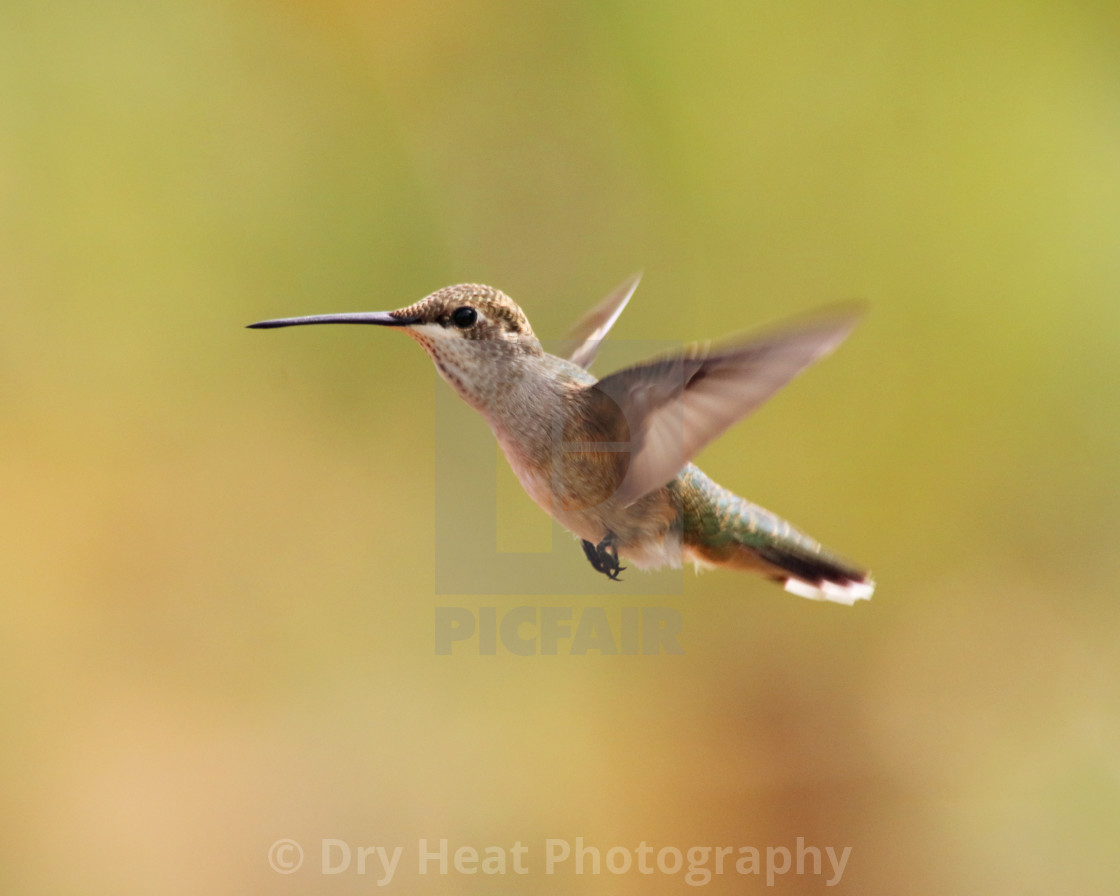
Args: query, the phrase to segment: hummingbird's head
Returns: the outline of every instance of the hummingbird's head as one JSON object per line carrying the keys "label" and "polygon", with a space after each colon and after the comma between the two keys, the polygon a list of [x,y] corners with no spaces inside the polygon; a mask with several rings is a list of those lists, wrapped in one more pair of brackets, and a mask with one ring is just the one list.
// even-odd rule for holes
{"label": "hummingbird's head", "polygon": [[519,361],[541,355],[543,350],[522,310],[502,292],[488,285],[460,284],[443,288],[410,306],[393,311],[319,315],[262,321],[249,326],[255,328],[269,328],[299,325],[335,323],[367,324],[400,328],[425,350],[443,377],[471,404],[484,407],[519,375]]}
{"label": "hummingbird's head", "polygon": [[443,288],[412,305],[389,313],[420,343],[498,342],[517,347],[536,345],[537,341],[525,313],[508,297],[493,287],[477,284],[460,284]]}

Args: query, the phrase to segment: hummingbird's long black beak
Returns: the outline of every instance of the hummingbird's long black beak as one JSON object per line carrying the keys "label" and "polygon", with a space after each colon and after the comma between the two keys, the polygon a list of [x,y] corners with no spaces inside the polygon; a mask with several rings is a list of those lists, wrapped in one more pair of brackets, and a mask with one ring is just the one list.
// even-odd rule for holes
{"label": "hummingbird's long black beak", "polygon": [[322,324],[359,324],[389,326],[406,326],[419,322],[417,317],[399,317],[387,312],[359,312],[350,313],[315,315],[267,320],[249,324],[247,328],[276,328],[299,325]]}

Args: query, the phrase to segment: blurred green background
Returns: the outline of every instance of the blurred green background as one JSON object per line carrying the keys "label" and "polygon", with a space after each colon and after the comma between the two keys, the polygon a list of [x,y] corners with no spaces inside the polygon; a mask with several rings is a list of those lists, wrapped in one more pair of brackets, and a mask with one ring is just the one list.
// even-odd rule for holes
{"label": "blurred green background", "polygon": [[[682,876],[542,876],[540,848],[547,836],[609,846],[852,846],[841,884],[787,874],[774,889],[792,893],[1114,893],[1120,881],[1120,412],[1120,10],[1114,2],[754,3],[230,0],[66,3],[7,0],[0,12],[0,375],[3,556],[0,889],[27,894],[368,893],[375,876],[318,874],[319,840],[406,847],[392,891],[424,893],[682,893]],[[542,338],[558,338],[577,314],[638,267],[646,279],[615,331],[619,341],[711,339],[840,300],[863,299],[870,312],[850,342],[699,458],[709,474],[875,570],[876,599],[852,609],[809,603],[746,574],[686,575],[683,593],[653,600],[683,613],[682,656],[434,656],[435,606],[604,605],[602,596],[436,595],[434,514],[492,514],[433,491],[435,464],[456,464],[455,446],[432,444],[437,391],[428,361],[406,338],[358,327],[251,333],[243,325],[266,316],[399,307],[453,281],[492,282],[523,304]],[[527,844],[530,877],[416,876],[418,837],[477,846]],[[501,531],[539,533],[541,512],[500,478]],[[303,843],[308,863],[290,877],[269,870],[268,846],[284,836]],[[765,890],[765,881],[725,874],[702,891]],[[483,421],[470,417],[464,437],[489,437]]]}

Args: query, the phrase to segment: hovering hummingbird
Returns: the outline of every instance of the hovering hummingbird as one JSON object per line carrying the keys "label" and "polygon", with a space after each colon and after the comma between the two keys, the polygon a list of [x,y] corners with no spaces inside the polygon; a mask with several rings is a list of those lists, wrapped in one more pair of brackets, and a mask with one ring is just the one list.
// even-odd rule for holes
{"label": "hovering hummingbird", "polygon": [[833,350],[855,326],[855,314],[838,313],[791,325],[763,336],[718,347],[692,346],[682,352],[623,369],[598,380],[587,371],[603,340],[636,289],[640,276],[631,277],[580,320],[570,333],[576,347],[567,360],[545,352],[520,307],[500,291],[487,285],[463,284],[446,287],[409,306],[395,311],[318,315],[260,321],[250,328],[271,328],[313,324],[364,324],[400,328],[423,348],[446,381],[486,419],[519,481],[532,499],[578,537],[593,569],[617,580],[622,557],[638,568],[680,566],[684,558],[701,567],[716,566],[757,571],[800,596],[850,605],[873,594],[874,583],[868,572],[830,553],[786,521],[713,482],[690,461],[708,443],[759,406],[809,364]]}

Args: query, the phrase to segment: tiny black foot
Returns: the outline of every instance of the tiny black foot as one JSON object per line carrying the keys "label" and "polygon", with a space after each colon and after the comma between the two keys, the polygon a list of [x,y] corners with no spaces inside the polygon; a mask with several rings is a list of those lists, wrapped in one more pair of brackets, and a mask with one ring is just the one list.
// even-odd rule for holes
{"label": "tiny black foot", "polygon": [[598,545],[594,545],[590,541],[582,540],[582,546],[587,559],[595,570],[605,575],[612,580],[620,581],[619,574],[627,568],[619,566],[619,557],[613,534],[608,534]]}

